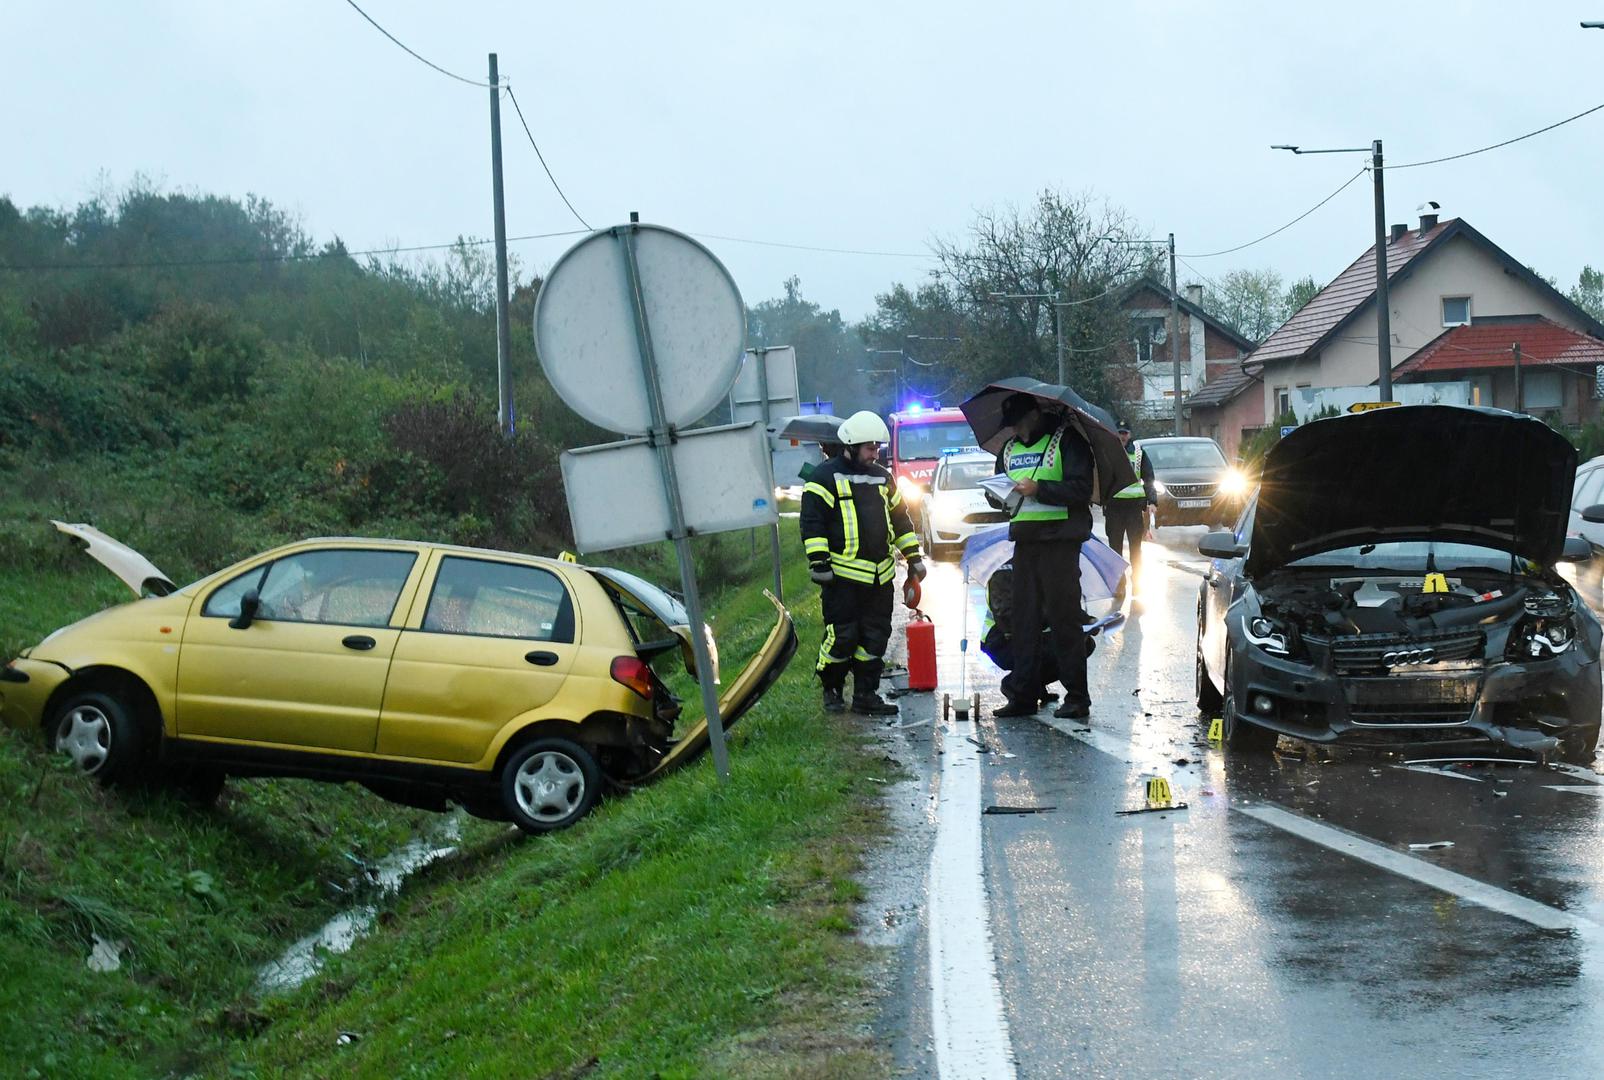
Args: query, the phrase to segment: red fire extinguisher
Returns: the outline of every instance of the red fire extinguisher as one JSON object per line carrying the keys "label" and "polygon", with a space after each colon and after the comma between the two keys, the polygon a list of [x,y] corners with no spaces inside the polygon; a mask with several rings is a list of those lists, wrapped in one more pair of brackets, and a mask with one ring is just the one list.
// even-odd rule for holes
{"label": "red fire extinguisher", "polygon": [[908,687],[909,691],[934,691],[938,685],[934,628],[933,622],[919,610],[922,591],[918,579],[909,575],[904,586],[904,603],[912,611],[905,628],[907,651]]}

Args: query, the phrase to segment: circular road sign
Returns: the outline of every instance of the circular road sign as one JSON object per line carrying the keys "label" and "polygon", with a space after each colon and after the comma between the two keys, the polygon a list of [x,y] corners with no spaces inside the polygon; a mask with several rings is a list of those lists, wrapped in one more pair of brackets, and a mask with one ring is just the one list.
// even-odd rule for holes
{"label": "circular road sign", "polygon": [[632,229],[644,309],[661,387],[666,423],[678,427],[698,421],[726,397],[740,370],[745,338],[745,308],[730,273],[706,247],[682,233],[656,225],[634,224],[591,233],[561,256],[545,280],[534,308],[534,334],[540,362],[556,392],[575,412],[602,428],[628,435],[643,435],[651,428],[651,411],[633,314],[625,242]]}

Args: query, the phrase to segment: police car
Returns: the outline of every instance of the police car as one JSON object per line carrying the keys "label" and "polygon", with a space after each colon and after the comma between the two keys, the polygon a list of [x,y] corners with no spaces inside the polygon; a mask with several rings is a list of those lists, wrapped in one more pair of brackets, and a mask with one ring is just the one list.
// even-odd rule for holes
{"label": "police car", "polygon": [[933,558],[959,554],[965,541],[977,532],[1008,520],[1007,512],[991,507],[979,482],[995,474],[995,457],[973,446],[944,451],[935,470],[929,495],[922,504],[919,521],[922,549]]}

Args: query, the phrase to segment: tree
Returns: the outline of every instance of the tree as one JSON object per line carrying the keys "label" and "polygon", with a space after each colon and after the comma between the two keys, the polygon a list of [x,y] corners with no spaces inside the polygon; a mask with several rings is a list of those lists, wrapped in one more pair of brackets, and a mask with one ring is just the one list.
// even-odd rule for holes
{"label": "tree", "polygon": [[1604,321],[1604,272],[1585,264],[1579,276],[1578,284],[1569,291],[1568,298],[1597,320]]}
{"label": "tree", "polygon": [[1283,280],[1276,270],[1266,268],[1257,270],[1247,269],[1231,271],[1219,278],[1215,289],[1204,293],[1204,307],[1210,314],[1238,330],[1242,335],[1255,342],[1260,342],[1284,321],[1285,291]]}
{"label": "tree", "polygon": [[1291,284],[1287,290],[1284,301],[1285,318],[1289,318],[1307,304],[1322,288],[1312,276],[1306,276]]}
{"label": "tree", "polygon": [[842,416],[858,408],[886,409],[896,391],[891,386],[873,387],[862,371],[866,357],[861,340],[836,309],[827,310],[803,297],[800,279],[793,275],[784,282],[785,296],[762,302],[748,309],[748,339],[751,346],[793,346],[796,350],[799,387],[803,400],[818,398],[835,402],[836,412]]}
{"label": "tree", "polygon": [[[1134,381],[1130,361],[1115,349],[1130,336],[1129,322],[1118,304],[1117,288],[1137,273],[1154,267],[1154,251],[1143,246],[1118,243],[1133,236],[1132,222],[1124,212],[1085,193],[1070,195],[1048,189],[1025,211],[1013,207],[980,211],[964,239],[938,241],[935,248],[940,265],[935,274],[939,292],[922,289],[913,296],[923,317],[939,316],[944,304],[963,319],[961,339],[947,362],[956,377],[972,385],[1011,375],[1029,375],[1057,382],[1056,348],[1061,324],[1070,384],[1090,400],[1114,405]],[[895,322],[897,305],[907,296],[893,291],[874,318]]]}

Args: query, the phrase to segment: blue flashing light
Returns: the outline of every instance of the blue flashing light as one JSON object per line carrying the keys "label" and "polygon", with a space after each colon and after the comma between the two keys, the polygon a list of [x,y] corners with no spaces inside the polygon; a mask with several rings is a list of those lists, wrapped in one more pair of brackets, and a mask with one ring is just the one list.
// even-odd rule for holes
{"label": "blue flashing light", "polygon": [[907,411],[913,415],[919,415],[922,411],[922,405],[916,401],[908,404]]}

